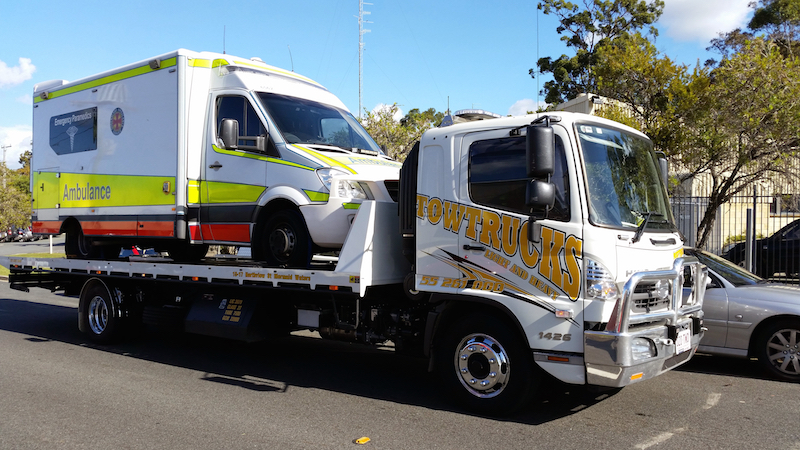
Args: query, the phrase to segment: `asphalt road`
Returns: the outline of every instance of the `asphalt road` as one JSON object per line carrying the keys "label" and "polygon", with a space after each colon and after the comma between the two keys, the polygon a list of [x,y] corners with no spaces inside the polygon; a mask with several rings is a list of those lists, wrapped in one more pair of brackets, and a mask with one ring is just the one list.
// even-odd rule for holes
{"label": "asphalt road", "polygon": [[[424,361],[400,356],[387,349],[376,349],[299,335],[254,345],[148,329],[126,342],[109,346],[90,345],[77,330],[77,300],[35,289],[28,293],[10,290],[8,283],[0,283],[0,449],[246,449],[524,449],[777,449],[800,450],[800,385],[767,379],[754,362],[697,355],[688,365],[662,376],[605,395],[579,387],[547,382],[541,397],[520,414],[503,420],[473,416],[450,405],[441,395]],[[371,439],[363,447],[352,442],[363,436]]]}

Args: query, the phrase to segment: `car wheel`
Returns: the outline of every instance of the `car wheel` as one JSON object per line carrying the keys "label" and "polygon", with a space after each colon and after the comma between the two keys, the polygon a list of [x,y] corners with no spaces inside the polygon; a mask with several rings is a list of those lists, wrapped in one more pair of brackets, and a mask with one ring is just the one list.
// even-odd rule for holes
{"label": "car wheel", "polygon": [[767,371],[781,379],[792,381],[800,381],[800,319],[791,319],[778,321],[771,324],[763,330],[756,342],[756,355],[759,361]]}
{"label": "car wheel", "polygon": [[269,265],[297,268],[305,268],[309,266],[311,259],[311,242],[304,220],[298,211],[290,210],[281,210],[270,215],[265,224],[261,255]]}
{"label": "car wheel", "polygon": [[471,411],[494,416],[510,414],[528,403],[536,390],[540,377],[530,352],[522,337],[513,332],[511,327],[495,316],[484,314],[472,314],[450,324],[434,347],[436,369],[444,389],[458,402]]}

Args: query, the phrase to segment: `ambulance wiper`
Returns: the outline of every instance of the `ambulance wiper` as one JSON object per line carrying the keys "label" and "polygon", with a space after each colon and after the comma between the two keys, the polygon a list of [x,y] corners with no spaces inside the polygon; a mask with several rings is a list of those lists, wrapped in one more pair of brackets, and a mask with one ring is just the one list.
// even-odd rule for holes
{"label": "ambulance wiper", "polygon": [[[655,216],[664,217],[664,215],[660,213],[656,212],[647,212],[639,214],[645,219],[642,222],[638,227],[636,232],[631,241],[631,243],[635,243],[639,241],[643,234],[645,228],[646,228],[650,221],[651,216]],[[663,221],[659,223],[666,223],[666,221]]]}

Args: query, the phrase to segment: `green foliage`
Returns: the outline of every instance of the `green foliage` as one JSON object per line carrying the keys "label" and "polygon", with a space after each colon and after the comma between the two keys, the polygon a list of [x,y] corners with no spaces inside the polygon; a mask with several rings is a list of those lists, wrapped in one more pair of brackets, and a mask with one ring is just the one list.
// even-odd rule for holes
{"label": "green foliage", "polygon": [[444,117],[444,113],[438,112],[433,108],[423,111],[415,108],[411,110],[397,122],[394,118],[399,109],[396,103],[374,112],[365,111],[365,115],[361,122],[364,127],[378,144],[386,149],[389,156],[400,161],[404,160],[415,144],[426,130],[438,126]]}
{"label": "green foliage", "polygon": [[653,25],[661,15],[664,5],[663,0],[582,0],[582,5],[563,0],[542,0],[537,7],[547,15],[554,14],[559,18],[560,24],[556,31],[562,36],[561,40],[576,52],[573,56],[563,55],[557,58],[547,57],[540,58],[537,62],[537,68],[529,70],[529,75],[535,77],[537,71],[542,74],[551,73],[554,79],[546,82],[542,91],[545,95],[545,102],[552,104],[561,103],[574,98],[581,93],[597,92],[597,80],[594,68],[598,61],[598,51],[619,39],[647,27],[651,34],[658,35]]}
{"label": "green foliage", "polygon": [[25,168],[19,169],[15,171],[8,169],[5,163],[0,162],[0,176],[4,188],[0,188],[0,227],[19,226],[26,226],[30,223],[31,209],[31,198],[27,173],[30,171]]}

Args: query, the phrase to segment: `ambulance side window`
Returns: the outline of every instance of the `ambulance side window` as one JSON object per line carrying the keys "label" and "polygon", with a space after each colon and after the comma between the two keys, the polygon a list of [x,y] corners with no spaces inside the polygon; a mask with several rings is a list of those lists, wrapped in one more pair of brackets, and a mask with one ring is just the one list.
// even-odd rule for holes
{"label": "ambulance side window", "polygon": [[[525,136],[486,140],[474,142],[469,148],[469,187],[470,197],[475,203],[523,214],[529,214],[530,210],[525,204],[525,194],[527,183],[525,168]],[[556,135],[556,158],[555,171],[550,181],[555,185],[556,197],[554,208],[548,214],[549,220],[570,221],[569,182],[565,151],[563,141]]]}
{"label": "ambulance side window", "polygon": [[[224,96],[217,99],[217,128],[218,132],[221,123],[223,119],[233,119],[238,121],[239,125],[239,138],[238,145],[245,150],[253,150],[256,145],[256,138],[260,136],[266,136],[267,132],[260,120],[254,109],[246,98],[239,96]],[[275,145],[267,145],[268,148]]]}

